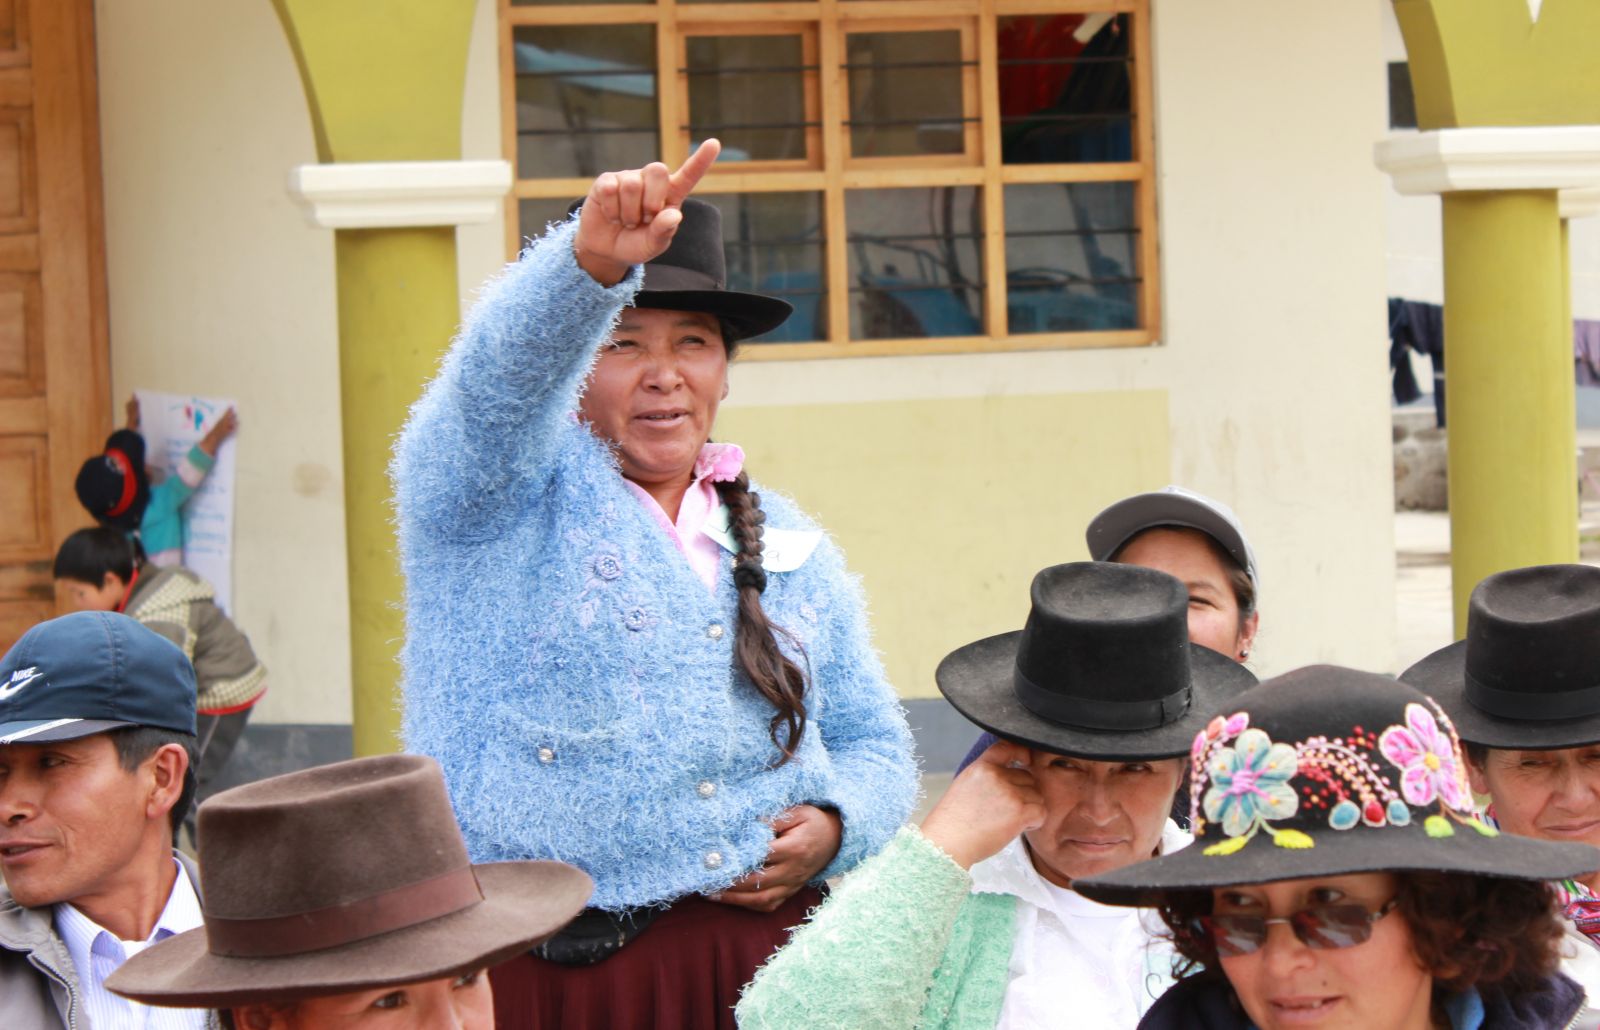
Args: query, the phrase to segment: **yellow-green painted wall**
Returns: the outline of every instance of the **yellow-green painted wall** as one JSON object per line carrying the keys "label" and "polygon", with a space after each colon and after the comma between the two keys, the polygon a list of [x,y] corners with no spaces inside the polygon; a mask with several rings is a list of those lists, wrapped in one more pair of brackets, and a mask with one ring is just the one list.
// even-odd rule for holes
{"label": "yellow-green painted wall", "polygon": [[1101,507],[1127,494],[1160,487],[1169,480],[1167,397],[1163,390],[1131,390],[1003,398],[990,397],[852,404],[791,405],[726,409],[719,419],[718,435],[743,445],[751,475],[792,495],[830,530],[864,583],[872,606],[874,634],[893,685],[906,698],[937,697],[933,674],[939,659],[962,643],[1022,627],[1033,573],[1048,565],[1087,558],[1082,528]]}

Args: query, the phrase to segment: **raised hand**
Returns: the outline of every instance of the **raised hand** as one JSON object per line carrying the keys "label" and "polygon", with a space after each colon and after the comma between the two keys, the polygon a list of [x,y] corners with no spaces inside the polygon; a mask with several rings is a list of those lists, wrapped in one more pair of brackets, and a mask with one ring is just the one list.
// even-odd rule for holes
{"label": "raised hand", "polygon": [[999,740],[959,775],[922,823],[922,833],[965,869],[997,853],[1020,834],[1043,824],[1045,816],[1044,800],[1029,766],[1030,750],[1019,745]]}
{"label": "raised hand", "polygon": [[214,457],[222,442],[237,430],[238,420],[235,410],[230,407],[212,426],[199,442],[201,450]]}
{"label": "raised hand", "polygon": [[707,138],[677,171],[670,171],[665,164],[656,161],[640,169],[603,173],[594,181],[582,207],[573,249],[580,266],[602,285],[611,286],[619,282],[633,265],[646,263],[666,251],[682,220],[681,203],[690,195],[720,154],[720,141]]}

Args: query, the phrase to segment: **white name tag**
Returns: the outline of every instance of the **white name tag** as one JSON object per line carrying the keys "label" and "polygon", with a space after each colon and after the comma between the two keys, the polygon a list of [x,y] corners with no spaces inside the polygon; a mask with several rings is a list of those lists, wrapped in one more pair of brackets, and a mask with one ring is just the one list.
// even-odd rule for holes
{"label": "white name tag", "polygon": [[[762,565],[769,572],[786,572],[796,570],[809,559],[822,539],[822,532],[813,530],[786,530],[767,527],[763,535]],[[730,513],[724,504],[709,516],[701,531],[729,553],[737,555],[740,547],[729,530]]]}

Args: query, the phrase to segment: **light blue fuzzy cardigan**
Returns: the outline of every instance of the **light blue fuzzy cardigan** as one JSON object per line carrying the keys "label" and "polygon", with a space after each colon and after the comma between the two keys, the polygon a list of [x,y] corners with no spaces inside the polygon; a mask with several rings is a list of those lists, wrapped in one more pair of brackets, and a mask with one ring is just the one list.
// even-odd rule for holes
{"label": "light blue fuzzy cardigan", "polygon": [[[909,730],[869,639],[863,597],[836,548],[826,538],[799,569],[771,575],[762,603],[773,620],[801,640],[811,677],[806,697],[810,718],[797,758],[778,768],[768,729],[773,710],[735,666],[736,597],[725,561],[714,595],[626,487],[609,450],[574,416],[578,392],[616,317],[638,288],[639,268],[614,288],[601,287],[575,264],[570,222],[553,228],[486,289],[400,437],[393,467],[406,591],[403,724],[406,747],[440,761],[473,860],[558,859],[582,867],[597,883],[591,904],[607,908],[638,906],[726,887],[764,861],[773,833],[763,820],[801,802],[835,807],[844,821],[842,848],[818,879],[846,872],[883,847],[913,808],[918,783]],[[760,490],[769,528],[815,529],[792,502],[768,490]]]}

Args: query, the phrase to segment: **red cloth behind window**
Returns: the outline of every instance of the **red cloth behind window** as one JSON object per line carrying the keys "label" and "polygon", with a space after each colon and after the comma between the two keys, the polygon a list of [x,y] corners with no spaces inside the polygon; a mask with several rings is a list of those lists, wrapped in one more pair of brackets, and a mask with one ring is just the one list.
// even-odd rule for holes
{"label": "red cloth behind window", "polygon": [[[1041,17],[1024,16],[1002,19],[997,35],[998,55],[1000,61],[1071,58],[1081,53],[1086,45],[1075,40],[1072,34],[1084,20],[1083,14]],[[1025,116],[1052,107],[1060,96],[1075,67],[1072,63],[1000,66],[999,71],[1001,113],[1003,117]]]}

